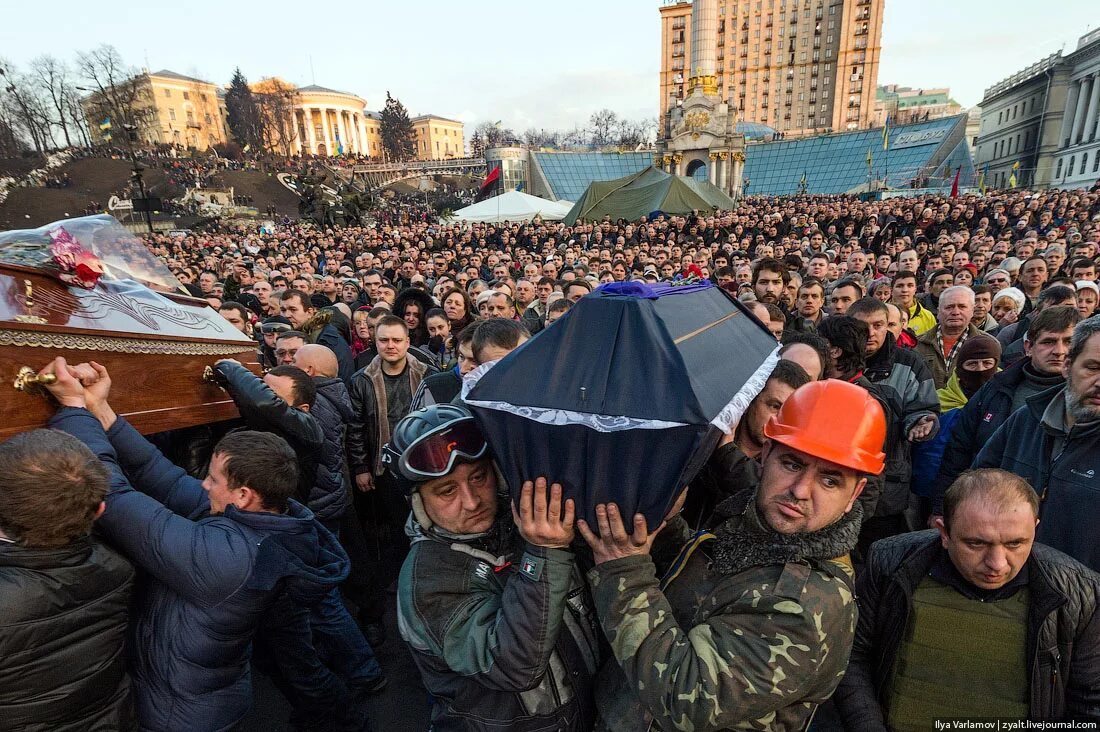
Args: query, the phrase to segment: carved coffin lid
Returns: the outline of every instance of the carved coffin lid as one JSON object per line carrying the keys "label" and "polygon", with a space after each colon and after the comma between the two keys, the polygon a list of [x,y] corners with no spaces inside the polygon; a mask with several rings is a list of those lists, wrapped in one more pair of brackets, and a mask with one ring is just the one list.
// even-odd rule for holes
{"label": "carved coffin lid", "polygon": [[90,335],[112,335],[131,339],[214,342],[227,344],[232,352],[253,347],[255,343],[232,326],[203,300],[182,295],[155,292],[131,280],[113,281],[102,279],[90,290],[64,284],[48,275],[29,268],[0,264],[0,318],[4,328],[45,333],[56,332]]}
{"label": "carved coffin lid", "polygon": [[202,378],[203,368],[221,358],[236,358],[257,373],[256,342],[231,326],[206,301],[184,294],[173,276],[140,242],[124,241],[121,251],[109,248],[115,227],[132,240],[110,217],[90,217],[60,223],[75,232],[75,238],[102,259],[104,274],[91,289],[63,283],[41,250],[41,234],[50,229],[0,233],[0,386],[0,437],[44,425],[55,408],[42,393],[19,393],[10,386],[21,366],[38,370],[58,354],[73,362],[95,360],[108,368],[113,380],[111,403],[142,432],[153,432],[233,418],[237,412],[225,393]]}

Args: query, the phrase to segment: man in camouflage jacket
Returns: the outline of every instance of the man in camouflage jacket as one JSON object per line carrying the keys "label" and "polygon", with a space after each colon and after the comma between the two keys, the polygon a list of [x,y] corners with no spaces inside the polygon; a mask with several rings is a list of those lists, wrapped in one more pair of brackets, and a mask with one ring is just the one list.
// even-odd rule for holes
{"label": "man in camouflage jacket", "polygon": [[[612,730],[805,730],[817,706],[831,695],[845,672],[854,636],[856,617],[851,566],[847,555],[857,542],[863,510],[856,501],[866,482],[866,473],[882,472],[884,419],[869,397],[846,390],[859,388],[836,380],[807,385],[796,391],[764,431],[772,440],[764,449],[759,486],[723,501],[716,510],[717,529],[691,538],[661,578],[650,554],[654,537],[639,514],[633,521],[633,534],[628,534],[615,504],[596,507],[597,527],[578,522],[578,528],[592,547],[596,564],[589,574],[594,603],[615,658],[601,669],[596,695],[602,726]],[[878,421],[866,436],[837,424],[830,433],[809,419],[805,432],[815,435],[812,440],[798,439],[798,415],[787,411],[792,399],[816,384],[853,396],[863,414],[851,418]],[[817,419],[837,413],[836,409],[818,409]],[[878,454],[861,451],[861,443]],[[684,524],[675,518],[673,531]]]}

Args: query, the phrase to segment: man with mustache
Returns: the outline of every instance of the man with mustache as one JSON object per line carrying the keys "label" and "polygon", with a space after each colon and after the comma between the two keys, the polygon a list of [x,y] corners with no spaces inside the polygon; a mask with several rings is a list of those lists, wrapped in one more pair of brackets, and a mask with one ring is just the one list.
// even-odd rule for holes
{"label": "man with mustache", "polygon": [[[885,420],[882,408],[865,389],[833,379],[808,383],[795,391],[766,425],[759,484],[724,501],[715,509],[716,530],[691,537],[669,568],[658,569],[651,555],[654,539],[665,523],[650,532],[642,515],[624,518],[615,504],[597,505],[595,527],[578,520],[577,528],[592,548],[596,566],[588,573],[596,610],[615,657],[601,669],[596,699],[602,721],[610,730],[667,729],[803,729],[819,704],[830,697],[846,667],[857,621],[849,552],[855,547],[863,512],[857,501],[870,475],[883,472]],[[666,520],[676,534],[684,529],[677,501]]]}
{"label": "man with mustache", "polygon": [[994,433],[989,442],[977,455],[973,468],[999,467],[1016,474],[1028,481],[1040,497],[1040,521],[1035,540],[1068,554],[1095,571],[1100,570],[1100,544],[1095,537],[1095,527],[1100,519],[1100,495],[1097,491],[1097,474],[1100,470],[1100,315],[1077,323],[1063,371],[1067,383],[1041,392],[1030,398]]}

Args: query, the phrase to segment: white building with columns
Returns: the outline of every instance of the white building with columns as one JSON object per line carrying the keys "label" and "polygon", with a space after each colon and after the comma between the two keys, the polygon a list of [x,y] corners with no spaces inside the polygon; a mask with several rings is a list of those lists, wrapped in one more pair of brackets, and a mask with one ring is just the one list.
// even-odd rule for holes
{"label": "white building with columns", "polygon": [[1088,187],[1100,177],[1100,29],[1081,37],[1075,50],[1068,54],[1056,52],[987,89],[981,104],[981,121],[975,152],[977,170],[985,172],[989,187],[1007,187],[1015,169],[1018,187],[1053,187],[1070,188]]}
{"label": "white building with columns", "polygon": [[1055,156],[1051,184],[1063,188],[1088,187],[1100,177],[1100,28],[1080,38],[1076,50],[1066,56],[1066,64],[1069,68],[1069,84],[1059,138],[1059,145]]}
{"label": "white building with columns", "polygon": [[356,154],[381,156],[381,139],[377,134],[378,120],[368,116],[365,100],[353,94],[339,91],[316,85],[309,85],[297,88],[294,109],[294,128],[298,131],[293,147],[293,154],[333,155],[341,151],[345,154]]}

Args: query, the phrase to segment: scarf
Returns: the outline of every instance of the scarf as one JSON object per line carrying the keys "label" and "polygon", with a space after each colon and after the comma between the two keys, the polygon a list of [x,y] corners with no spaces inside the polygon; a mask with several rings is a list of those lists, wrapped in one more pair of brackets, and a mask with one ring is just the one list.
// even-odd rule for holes
{"label": "scarf", "polygon": [[[945,359],[945,368],[948,373],[954,372],[954,363],[960,348],[970,335],[970,328],[969,325],[962,332]],[[936,329],[936,340],[938,352],[941,356],[944,352],[944,345],[942,329],[938,326]]]}
{"label": "scarf", "polygon": [[862,505],[857,501],[851,510],[833,523],[815,532],[792,534],[780,534],[766,524],[756,508],[756,491],[745,491],[723,501],[716,509],[716,515],[725,519],[715,531],[717,539],[712,568],[726,575],[733,575],[751,568],[791,563],[817,563],[844,558],[855,548],[860,531],[863,515]]}
{"label": "scarf", "polygon": [[[381,461],[381,447],[389,442],[391,436],[388,419],[388,403],[383,373],[381,356],[376,356],[366,368],[365,373],[374,390],[376,405],[376,430],[379,437],[374,458],[374,475],[381,475],[384,471]],[[410,383],[410,394],[416,393],[425,374],[427,366],[414,357],[406,356],[406,367],[405,372],[408,376]]]}

